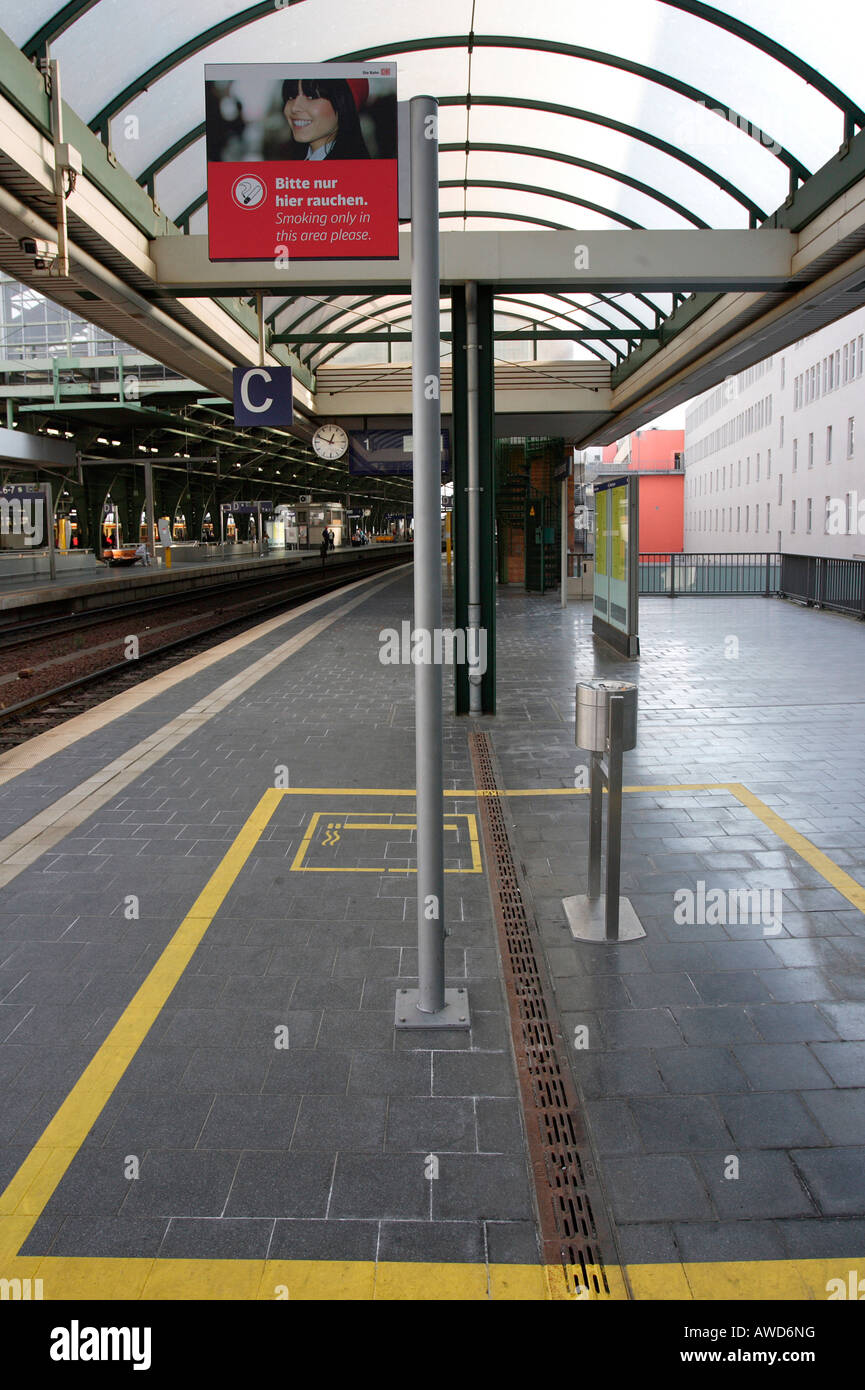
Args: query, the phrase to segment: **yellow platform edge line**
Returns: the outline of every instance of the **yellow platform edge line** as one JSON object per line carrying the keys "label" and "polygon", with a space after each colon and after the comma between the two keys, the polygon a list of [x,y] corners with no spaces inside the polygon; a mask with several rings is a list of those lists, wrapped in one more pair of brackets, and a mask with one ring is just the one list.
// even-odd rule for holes
{"label": "yellow platform edge line", "polygon": [[416,1301],[448,1300],[469,1301],[501,1300],[595,1302],[622,1301],[830,1301],[850,1297],[851,1275],[858,1279],[865,1264],[865,1253],[859,1258],[604,1266],[610,1294],[575,1291],[561,1266],[458,1263],[196,1259],[50,1257],[17,1257],[0,1266],[2,1300],[180,1301],[184,1300],[333,1301],[349,1300]]}
{"label": "yellow platform edge line", "polygon": [[803,859],[808,863],[857,909],[865,913],[865,888],[860,884],[803,835],[792,827],[758,797],[741,784],[731,784],[730,789],[737,799]]}
{"label": "yellow platform edge line", "polygon": [[0,1196],[0,1264],[17,1253],[66,1171],[187,966],[193,954],[281,801],[278,791],[270,789],[264,793],[145,980]]}

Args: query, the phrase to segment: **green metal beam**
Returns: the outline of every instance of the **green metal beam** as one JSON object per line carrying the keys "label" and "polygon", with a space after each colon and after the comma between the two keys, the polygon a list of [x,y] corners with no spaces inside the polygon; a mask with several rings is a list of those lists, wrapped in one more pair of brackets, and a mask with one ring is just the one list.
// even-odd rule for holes
{"label": "green metal beam", "polygon": [[62,35],[79,18],[95,7],[99,0],[71,0],[43,23],[40,27],[22,47],[22,51],[29,59],[43,54],[46,46]]}
{"label": "green metal beam", "polygon": [[[453,152],[478,153],[505,153],[549,160],[574,166],[593,172],[630,187],[667,207],[697,228],[707,229],[710,225],[679,203],[639,180],[606,166],[571,155],[546,150],[541,148],[484,142],[442,143],[439,147],[441,154]],[[487,187],[516,190],[561,199],[584,206],[582,200],[570,195],[542,187],[502,181],[469,179],[440,181],[440,188],[459,187]],[[619,214],[612,214],[619,220],[623,220]]]}
{"label": "green metal beam", "polygon": [[743,40],[779,62],[816,89],[828,100],[837,106],[845,114],[845,139],[853,134],[852,127],[846,128],[848,122],[861,126],[865,125],[865,112],[823,74],[785,47],[753,27],[729,14],[698,0],[661,0],[671,7],[699,18]]}
{"label": "green metal beam", "polygon": [[[494,337],[499,341],[601,341],[607,339],[630,341],[661,338],[662,329],[647,329],[640,331],[615,329],[611,331],[593,330],[553,330],[543,329],[532,333],[521,330],[495,330]],[[326,344],[335,343],[409,343],[413,340],[411,332],[384,333],[379,331],[341,332],[333,331],[329,333],[305,333],[302,340],[306,343]],[[273,342],[288,342],[294,340],[290,333],[274,335]],[[450,342],[454,336],[451,331],[443,331],[439,334],[441,341]]]}

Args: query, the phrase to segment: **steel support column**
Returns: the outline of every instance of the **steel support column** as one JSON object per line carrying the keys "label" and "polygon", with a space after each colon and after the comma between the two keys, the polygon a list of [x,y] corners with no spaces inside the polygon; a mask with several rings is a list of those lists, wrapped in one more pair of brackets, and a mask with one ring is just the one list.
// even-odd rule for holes
{"label": "steel support column", "polygon": [[417,96],[410,101],[412,238],[412,397],[414,548],[414,628],[425,636],[431,659],[415,664],[415,720],[417,856],[418,989],[397,991],[395,1021],[397,1028],[470,1027],[467,990],[445,988],[444,841],[442,672],[434,657],[435,638],[442,628],[441,516],[440,293],[438,226],[438,108],[434,97]]}
{"label": "steel support column", "polygon": [[[496,589],[495,524],[493,293],[491,285],[477,284],[477,474],[478,554],[481,691],[480,713],[494,714],[496,701],[495,666],[495,611]],[[455,625],[458,630],[469,632],[469,412],[466,286],[456,286],[452,294],[453,374],[451,449],[454,488],[453,511]],[[467,665],[455,665],[455,709],[458,714],[470,713],[469,674]]]}

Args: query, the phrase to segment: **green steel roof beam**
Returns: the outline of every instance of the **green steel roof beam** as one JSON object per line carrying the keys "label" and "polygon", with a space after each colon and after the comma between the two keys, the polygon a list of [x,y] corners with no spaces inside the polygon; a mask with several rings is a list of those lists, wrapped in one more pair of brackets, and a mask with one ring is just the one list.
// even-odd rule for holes
{"label": "green steel roof beam", "polygon": [[[636,179],[605,166],[571,155],[544,150],[540,148],[483,142],[467,144],[459,143],[445,143],[440,146],[440,153],[465,152],[513,153],[529,157],[542,158],[575,166],[597,173],[630,187],[650,198],[661,203],[699,229],[708,229],[708,224],[677,202]],[[583,206],[582,200],[568,194],[543,187],[514,182],[497,180],[456,179],[452,180],[440,180],[439,188],[454,188],[487,187],[531,193],[567,201]],[[613,214],[618,220],[621,214]]]}
{"label": "green steel roof beam", "polygon": [[98,3],[98,0],[69,0],[68,4],[63,5],[50,19],[46,20],[22,47],[23,53],[29,58],[40,56],[44,53],[45,48]]}
{"label": "green steel roof beam", "polygon": [[[497,35],[480,35],[472,33],[471,38],[472,48],[511,48],[552,53],[575,58],[624,71],[675,92],[707,108],[728,110],[724,103],[705,92],[662,71],[604,51],[549,40]],[[454,35],[401,41],[390,45],[381,45],[341,55],[333,61],[376,60],[382,57],[396,57],[404,53],[468,46],[468,35]],[[775,140],[769,152],[790,168],[791,175],[803,181],[808,178],[810,172],[800,160]],[[740,113],[743,123],[739,129],[766,149],[757,125]]]}
{"label": "green steel roof beam", "polygon": [[[440,107],[463,106],[469,108],[480,105],[544,112],[565,116],[616,131],[656,149],[696,172],[726,193],[746,210],[754,226],[768,215],[755,201],[719,172],[665,140],[642,129],[592,111],[551,102],[503,96],[466,94],[466,96],[448,96],[439,98]],[[205,136],[205,124],[201,123],[181,137],[138,175],[138,181],[150,191],[155,177],[164,167],[198,140]]]}
{"label": "green steel roof beam", "polygon": [[791,51],[765,34],[733,16],[699,0],[660,0],[671,7],[692,15],[731,34],[773,58],[817,90],[841,110],[845,117],[845,139],[849,139],[854,132],[854,126],[865,126],[865,112],[824,75]]}
{"label": "green steel roof beam", "polygon": [[[599,50],[547,40],[499,35],[471,34],[471,47],[510,48],[559,54],[624,71],[666,88],[710,108],[723,108],[724,104],[704,91],[657,69]],[[224,20],[186,42],[138,76],[104,106],[89,125],[106,137],[110,120],[139,94],[181,63],[223,37],[273,12],[273,0],[264,1]],[[332,61],[346,62],[397,56],[406,53],[469,46],[469,35],[451,35],[400,41],[396,43],[373,46],[335,57]],[[790,168],[792,176],[804,181],[809,175],[808,169],[785,148],[780,146],[770,151]],[[758,137],[751,133],[759,127],[743,116],[745,125],[742,132],[766,147]],[[301,0],[287,0],[288,6]]]}
{"label": "green steel roof beam", "polygon": [[467,94],[467,96],[439,98],[439,106],[490,106],[543,112],[566,116],[609,129],[652,147],[676,160],[708,180],[727,194],[747,211],[752,222],[763,220],[767,214],[757,203],[719,172],[661,138],[642,129],[588,110],[551,102],[510,97]]}

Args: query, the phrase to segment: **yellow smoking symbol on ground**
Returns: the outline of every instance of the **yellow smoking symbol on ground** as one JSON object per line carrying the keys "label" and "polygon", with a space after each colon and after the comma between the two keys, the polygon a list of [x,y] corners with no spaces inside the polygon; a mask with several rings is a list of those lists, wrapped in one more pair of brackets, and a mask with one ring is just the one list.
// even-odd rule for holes
{"label": "yellow smoking symbol on ground", "polygon": [[331,822],[327,824],[327,830],[322,842],[322,844],[326,846],[334,844],[340,839],[339,830],[341,823],[337,822]]}

